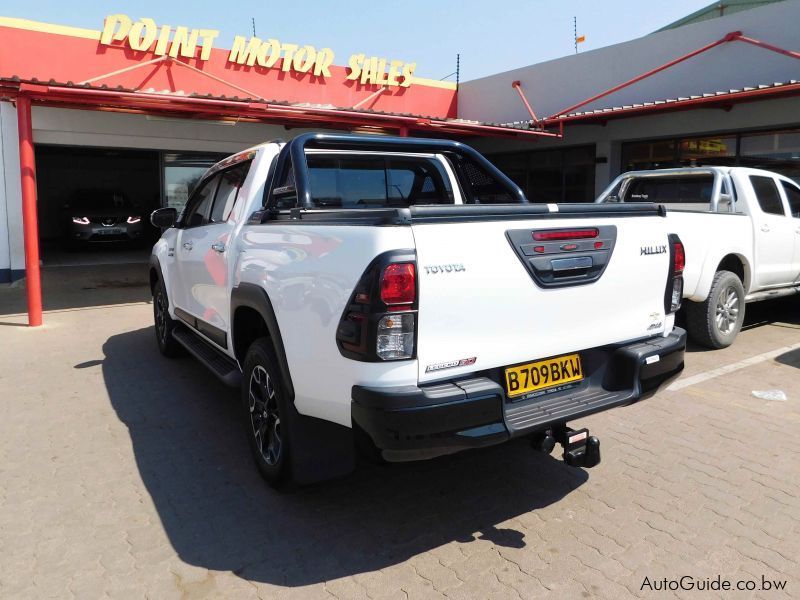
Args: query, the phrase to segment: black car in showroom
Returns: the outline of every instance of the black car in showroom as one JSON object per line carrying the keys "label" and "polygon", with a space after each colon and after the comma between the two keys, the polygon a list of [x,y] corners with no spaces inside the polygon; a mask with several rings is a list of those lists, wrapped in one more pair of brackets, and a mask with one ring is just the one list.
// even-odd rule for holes
{"label": "black car in showroom", "polygon": [[72,244],[103,242],[137,242],[143,238],[144,224],[142,220],[143,210],[130,200],[121,192],[112,190],[94,189],[76,191],[70,198],[69,202],[63,206],[63,211],[67,234],[66,239]]}

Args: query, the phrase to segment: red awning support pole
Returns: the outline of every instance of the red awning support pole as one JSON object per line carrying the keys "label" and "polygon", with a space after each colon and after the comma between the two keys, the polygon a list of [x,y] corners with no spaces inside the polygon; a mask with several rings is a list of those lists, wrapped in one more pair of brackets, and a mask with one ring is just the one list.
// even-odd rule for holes
{"label": "red awning support pole", "polygon": [[528,101],[521,87],[521,83],[518,79],[512,82],[512,87],[516,89],[529,113],[531,117],[534,124],[537,124],[539,120],[536,115],[534,111]]}
{"label": "red awning support pole", "polygon": [[800,53],[784,49],[762,41],[744,36],[740,34],[736,38],[736,40],[750,44],[780,54],[796,59],[800,59]]}
{"label": "red awning support pole", "polygon": [[378,90],[374,92],[365,98],[361,100],[352,106],[353,109],[359,109],[364,105],[374,100],[379,96],[387,89],[385,86],[381,86]]}
{"label": "red awning support pole", "polygon": [[17,111],[20,161],[23,228],[26,276],[28,319],[29,326],[34,327],[42,325],[42,306],[37,207],[36,168],[33,141],[31,110],[31,99],[21,93],[17,98],[16,107]]}
{"label": "red awning support pole", "polygon": [[642,80],[650,77],[658,73],[723,44],[736,40],[742,35],[740,31],[736,31],[727,34],[722,38],[681,56],[613,87],[562,110],[546,118],[545,121],[550,121],[584,106],[630,86]]}

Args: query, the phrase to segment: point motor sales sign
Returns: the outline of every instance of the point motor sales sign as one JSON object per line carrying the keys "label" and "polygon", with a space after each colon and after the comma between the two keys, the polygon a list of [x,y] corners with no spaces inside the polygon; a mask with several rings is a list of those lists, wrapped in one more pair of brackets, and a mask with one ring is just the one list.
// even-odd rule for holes
{"label": "point motor sales sign", "polygon": [[[153,19],[144,18],[134,21],[125,14],[115,14],[105,17],[100,43],[108,46],[120,41],[136,51],[151,51],[158,56],[197,58],[202,61],[208,60],[220,31],[212,29],[193,29],[183,26],[157,25]],[[331,48],[318,49],[311,45],[285,43],[273,38],[263,40],[255,36],[236,36],[227,58],[228,62],[240,65],[257,66],[267,69],[277,68],[285,72],[308,73],[318,77],[331,77],[330,68],[336,56]],[[412,84],[416,63],[361,54],[352,54],[348,59],[346,79],[362,83],[398,87],[408,87]]]}

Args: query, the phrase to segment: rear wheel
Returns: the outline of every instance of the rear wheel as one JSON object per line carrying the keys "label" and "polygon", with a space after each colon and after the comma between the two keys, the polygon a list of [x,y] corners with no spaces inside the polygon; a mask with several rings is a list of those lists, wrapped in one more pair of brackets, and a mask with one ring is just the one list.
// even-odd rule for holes
{"label": "rear wheel", "polygon": [[267,338],[260,338],[253,343],[248,350],[244,363],[244,375],[242,385],[242,410],[245,430],[253,457],[262,475],[273,487],[289,478],[289,429],[287,419],[291,418],[284,386],[277,367],[277,361],[271,344]]}
{"label": "rear wheel", "polygon": [[173,338],[172,333],[178,323],[170,317],[168,309],[169,305],[167,295],[162,281],[159,279],[155,287],[153,295],[153,305],[155,332],[159,350],[163,355],[171,358],[179,356],[185,352],[182,346]]}
{"label": "rear wheel", "polygon": [[687,328],[692,339],[699,344],[711,348],[718,349],[731,346],[741,328],[745,313],[745,294],[742,282],[736,274],[728,271],[718,271],[715,276],[707,299],[702,302],[688,302],[686,308]]}

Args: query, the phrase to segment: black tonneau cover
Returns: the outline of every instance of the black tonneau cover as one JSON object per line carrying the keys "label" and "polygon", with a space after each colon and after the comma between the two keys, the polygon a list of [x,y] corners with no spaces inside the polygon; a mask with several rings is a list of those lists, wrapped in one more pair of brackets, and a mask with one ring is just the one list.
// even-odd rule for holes
{"label": "black tonneau cover", "polygon": [[481,222],[497,220],[553,219],[576,218],[650,217],[666,216],[666,209],[661,205],[647,203],[625,204],[604,204],[576,203],[552,205],[551,204],[488,204],[411,206],[407,208],[323,209],[313,209],[297,208],[274,213],[259,211],[252,216],[249,222],[253,224],[269,221],[302,221],[308,224],[397,225],[408,225],[422,223],[463,222]]}

